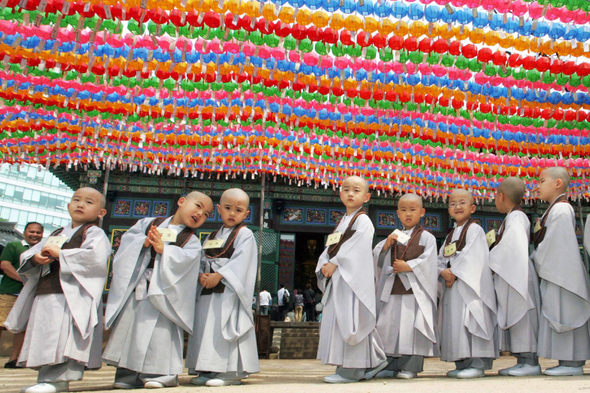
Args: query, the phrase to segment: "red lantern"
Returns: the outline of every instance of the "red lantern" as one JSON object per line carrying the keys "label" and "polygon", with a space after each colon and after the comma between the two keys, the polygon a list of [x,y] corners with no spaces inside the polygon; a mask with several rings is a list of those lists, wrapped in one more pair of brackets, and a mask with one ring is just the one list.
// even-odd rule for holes
{"label": "red lantern", "polygon": [[413,37],[409,37],[404,40],[403,47],[408,51],[415,51],[419,48],[418,47],[417,39]]}
{"label": "red lantern", "polygon": [[462,47],[462,52],[463,56],[469,59],[476,57],[477,53],[477,48],[475,45],[471,44],[468,44]]}
{"label": "red lantern", "polygon": [[446,52],[449,48],[448,42],[441,38],[435,41],[432,45],[432,49],[437,53],[441,54]]}
{"label": "red lantern", "polygon": [[485,63],[486,63],[492,59],[492,50],[489,48],[485,47],[481,49],[480,49],[477,56],[478,61]]}

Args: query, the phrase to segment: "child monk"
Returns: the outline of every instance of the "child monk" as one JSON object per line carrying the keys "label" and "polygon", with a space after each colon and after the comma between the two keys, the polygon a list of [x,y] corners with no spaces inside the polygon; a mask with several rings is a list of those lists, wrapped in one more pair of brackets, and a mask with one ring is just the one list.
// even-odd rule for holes
{"label": "child monk", "polygon": [[172,387],[178,384],[178,376],[183,368],[184,331],[192,333],[201,247],[200,242],[193,232],[205,222],[213,208],[211,198],[200,192],[194,191],[178,200],[178,209],[172,217],[142,218],[122,236],[121,243],[113,262],[113,275],[106,310],[106,327],[113,329],[102,357],[106,362],[117,367],[114,388],[125,389],[141,387],[152,388]]}
{"label": "child monk", "polygon": [[560,376],[582,375],[585,361],[590,358],[590,337],[588,321],[590,317],[590,285],[587,272],[582,261],[575,232],[575,215],[572,207],[567,200],[566,193],[570,179],[567,170],[561,167],[554,167],[543,170],[539,178],[538,191],[540,200],[551,203],[532,231],[535,249],[532,255],[540,281],[541,309],[539,327],[538,354],[543,357],[559,360],[559,365],[545,370],[545,375]]}
{"label": "child monk", "polygon": [[532,262],[529,258],[529,244],[530,222],[520,205],[525,192],[525,184],[520,178],[510,177],[502,181],[497,191],[495,204],[499,212],[507,214],[497,234],[493,231],[488,234],[491,243],[490,258],[490,268],[494,272],[493,276],[497,302],[497,318],[499,329],[500,351],[510,351],[517,359],[517,365],[499,371],[500,375],[521,376],[538,375],[542,372],[538,362],[537,349],[538,327],[538,306],[539,298],[538,279]]}
{"label": "child monk", "polygon": [[484,376],[484,370],[490,369],[498,353],[495,316],[496,304],[492,276],[489,267],[489,250],[484,230],[470,217],[476,210],[471,192],[461,189],[455,189],[450,194],[448,212],[455,221],[455,226],[447,236],[439,252],[439,274],[444,283],[439,304],[439,319],[441,354],[442,360],[455,362],[456,369],[447,373],[448,377],[463,378],[474,378]]}
{"label": "child monk", "polygon": [[[415,194],[405,194],[399,199],[397,213],[403,227],[402,231],[396,230],[376,246],[373,252],[377,268],[381,271],[377,294],[378,310],[377,329],[383,341],[389,364],[387,368],[379,373],[376,377],[394,377],[408,379],[416,377],[423,369],[424,357],[438,355],[438,348],[436,336],[437,271],[437,249],[436,238],[420,226],[420,220],[425,214],[421,198]],[[398,236],[404,236],[403,242]]]}
{"label": "child monk", "polygon": [[253,233],[243,222],[250,212],[248,195],[242,189],[232,188],[223,192],[217,210],[223,222],[222,227],[209,235],[203,245],[204,250],[199,277],[200,293],[196,306],[195,321],[193,332],[189,340],[186,364],[190,374],[200,374],[190,381],[195,385],[204,385],[212,387],[241,384],[241,379],[259,371],[259,365],[255,331],[251,304],[256,279],[257,265],[257,245]]}
{"label": "child monk", "polygon": [[19,365],[38,369],[37,384],[24,389],[23,393],[51,393],[69,390],[69,381],[82,379],[84,368],[99,368],[101,364],[100,354],[102,345],[103,320],[102,315],[102,294],[107,274],[107,263],[111,248],[107,237],[103,230],[97,226],[98,220],[106,214],[104,196],[95,189],[85,187],[76,190],[67,208],[72,220],[70,224],[52,233],[50,237],[40,242],[21,254],[18,273],[26,282],[4,326],[12,332],[26,331],[23,345],[18,361]]}
{"label": "child monk", "polygon": [[376,315],[374,272],[372,257],[372,243],[374,227],[363,209],[363,204],[369,201],[370,197],[367,181],[355,175],[344,179],[339,196],[346,209],[346,213],[339,223],[334,233],[327,238],[327,247],[321,255],[316,268],[319,289],[324,292],[322,317],[318,350],[318,357],[324,364],[337,365],[336,374],[324,377],[326,383],[347,383],[372,378],[387,365],[379,336],[375,329]]}

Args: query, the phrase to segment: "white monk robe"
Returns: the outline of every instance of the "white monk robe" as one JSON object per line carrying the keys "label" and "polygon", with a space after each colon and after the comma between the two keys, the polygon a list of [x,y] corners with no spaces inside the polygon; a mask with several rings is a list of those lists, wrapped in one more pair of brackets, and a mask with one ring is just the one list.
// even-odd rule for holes
{"label": "white monk robe", "polygon": [[[439,251],[439,274],[450,263],[451,271],[457,278],[451,288],[447,288],[443,281],[442,286],[442,293],[439,305],[439,321],[441,352],[441,360],[448,361],[459,361],[464,359],[479,358],[494,359],[498,356],[495,317],[496,306],[492,275],[489,266],[489,250],[484,231],[478,224],[474,223],[467,229],[465,248],[448,258],[443,256],[444,244]],[[458,240],[465,225],[455,228],[450,242]],[[491,368],[491,361],[485,364]]]}
{"label": "white monk robe", "polygon": [[530,223],[528,218],[522,210],[511,210],[504,219],[501,236],[494,247],[490,251],[490,269],[495,273],[493,276],[497,302],[497,319],[499,330],[499,336],[500,350],[515,353],[535,353],[537,349],[539,301],[538,279],[532,263],[529,257],[529,243]]}
{"label": "white monk robe", "polygon": [[[329,258],[327,247],[320,256],[315,270],[319,289],[324,292],[323,307],[317,358],[324,363],[352,369],[363,369],[376,367],[386,359],[379,336],[375,329],[376,319],[375,282],[372,256],[372,243],[374,228],[367,214],[361,214],[352,227],[355,232],[350,239],[342,243],[337,255],[333,258]],[[321,272],[322,265],[331,262],[338,266],[329,281]],[[343,216],[335,231],[343,234],[354,214]]]}
{"label": "white monk robe", "polygon": [[[109,364],[143,374],[174,376],[182,372],[183,366],[182,361],[184,337],[183,330],[192,333],[201,246],[196,236],[192,235],[183,248],[165,241],[163,253],[156,256],[153,269],[147,269],[150,261],[152,247],[144,247],[145,233],[154,218],[146,218],[140,220],[123,235],[120,246],[113,261],[113,275],[106,310],[106,328],[112,328],[111,336],[103,354],[103,359]],[[169,225],[171,217],[160,223],[159,228],[172,228],[179,234],[185,226]],[[175,381],[162,383],[175,385]]]}
{"label": "white monk robe", "polygon": [[[33,368],[75,362],[82,372],[85,367],[98,369],[101,365],[101,355],[103,323],[101,299],[107,275],[107,262],[111,249],[109,241],[103,230],[95,225],[87,229],[85,239],[79,248],[64,249],[60,251],[59,261],[51,263],[59,263],[59,277],[63,293],[56,293],[34,296],[41,276],[49,273],[50,265],[35,265],[30,259],[42,249],[47,239],[43,240],[20,255],[21,265],[18,271],[25,281],[24,286],[4,325],[10,331],[14,333],[26,331],[24,342],[18,361],[19,365]],[[60,234],[70,240],[80,227],[73,228],[69,223]],[[67,371],[54,381],[70,380]],[[51,382],[50,379],[41,380],[41,370],[39,382]],[[83,377],[81,371],[76,379]]]}
{"label": "white monk robe", "polygon": [[[381,268],[377,288],[378,315],[376,326],[384,346],[385,353],[389,356],[415,355],[428,356],[438,356],[438,345],[436,345],[436,310],[438,277],[437,266],[437,247],[435,238],[429,231],[423,231],[417,243],[425,249],[420,256],[406,261],[413,271],[398,274],[406,289],[411,289],[413,293],[406,295],[397,295],[391,294],[396,274],[393,271],[391,253],[396,244],[384,253],[381,253],[386,240],[379,242],[373,251],[374,261]],[[415,228],[403,232],[411,236]],[[403,256],[398,255],[399,259],[405,260]]]}
{"label": "white monk robe", "polygon": [[[252,231],[244,226],[239,231],[233,243],[234,252],[230,258],[208,258],[204,251],[201,260],[201,273],[217,272],[223,276],[221,282],[225,287],[222,293],[201,294],[197,299],[194,330],[188,342],[186,366],[192,372],[232,373],[242,377],[246,373],[260,372],[252,307],[252,295],[254,291],[257,269],[257,245]],[[214,238],[227,240],[233,228],[222,227]],[[199,290],[203,289],[199,284]]]}
{"label": "white monk robe", "polygon": [[573,209],[569,203],[555,203],[549,213],[545,224],[546,230],[543,241],[539,243],[532,256],[540,279],[541,309],[541,316],[539,324],[538,356],[565,361],[582,361],[590,359],[590,338],[588,321],[590,317],[590,287],[587,272],[582,261],[575,232],[575,215]]}

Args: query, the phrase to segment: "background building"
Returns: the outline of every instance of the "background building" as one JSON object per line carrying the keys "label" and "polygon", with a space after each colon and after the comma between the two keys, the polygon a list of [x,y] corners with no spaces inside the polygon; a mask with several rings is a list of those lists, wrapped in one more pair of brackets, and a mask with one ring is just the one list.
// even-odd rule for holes
{"label": "background building", "polygon": [[54,230],[67,224],[70,220],[67,208],[67,204],[71,198],[73,191],[59,179],[45,168],[28,165],[20,165],[0,164],[0,218],[16,223],[16,229],[22,232],[27,222],[34,221],[41,223],[45,227],[44,235],[47,236]]}

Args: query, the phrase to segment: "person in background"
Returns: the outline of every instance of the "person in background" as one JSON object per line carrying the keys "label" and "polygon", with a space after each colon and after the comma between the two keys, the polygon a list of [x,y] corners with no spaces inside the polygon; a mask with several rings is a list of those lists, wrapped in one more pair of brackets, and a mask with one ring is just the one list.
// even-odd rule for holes
{"label": "person in background", "polygon": [[312,288],[311,282],[308,282],[304,291],[303,290],[304,304],[305,320],[309,322],[315,322],[316,320],[315,304],[316,304],[315,298],[316,296],[315,292]]}
{"label": "person in background", "polygon": [[[0,255],[0,267],[4,275],[0,282],[0,335],[2,331],[4,323],[23,286],[23,282],[17,271],[20,264],[19,258],[21,253],[38,243],[42,240],[44,228],[40,223],[34,222],[30,222],[26,224],[23,234],[24,240],[8,243]],[[16,363],[19,354],[23,343],[25,332],[21,332],[13,336],[13,341],[12,352],[8,361],[3,368],[19,368]]]}
{"label": "person in background", "polygon": [[283,321],[285,317],[287,312],[289,311],[290,295],[289,291],[286,289],[284,284],[280,284],[280,288],[277,293],[277,303],[279,307],[279,315],[280,321]]}
{"label": "person in background", "polygon": [[303,313],[304,297],[302,293],[301,294],[299,290],[295,289],[294,292],[294,302],[295,316],[295,320],[296,322],[300,322],[302,321]]}
{"label": "person in background", "polygon": [[265,289],[263,289],[259,294],[260,310],[260,314],[263,315],[268,315],[269,313],[269,308],[272,303],[272,297],[270,293]]}

